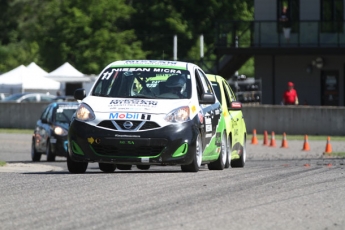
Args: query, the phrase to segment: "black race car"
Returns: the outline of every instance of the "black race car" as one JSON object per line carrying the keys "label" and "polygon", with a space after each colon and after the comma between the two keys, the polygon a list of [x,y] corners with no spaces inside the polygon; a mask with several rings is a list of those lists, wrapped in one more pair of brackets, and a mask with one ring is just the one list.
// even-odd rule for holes
{"label": "black race car", "polygon": [[67,153],[67,136],[70,123],[72,115],[74,114],[79,105],[78,102],[55,102],[48,105],[37,122],[32,138],[31,153],[32,161],[40,161],[42,153],[47,155],[47,161],[55,161],[55,156],[61,156],[66,157]]}

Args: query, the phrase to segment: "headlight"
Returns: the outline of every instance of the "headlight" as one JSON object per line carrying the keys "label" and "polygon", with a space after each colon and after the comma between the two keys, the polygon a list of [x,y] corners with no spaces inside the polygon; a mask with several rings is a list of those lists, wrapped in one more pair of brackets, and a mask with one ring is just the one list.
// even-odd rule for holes
{"label": "headlight", "polygon": [[77,110],[76,113],[76,119],[80,120],[81,121],[90,121],[95,119],[95,116],[93,111],[92,110],[89,106],[85,104],[81,104]]}
{"label": "headlight", "polygon": [[57,135],[64,136],[68,134],[67,130],[64,129],[58,126],[57,125],[54,129],[54,133]]}
{"label": "headlight", "polygon": [[188,106],[184,106],[186,107],[181,107],[174,110],[167,114],[165,118],[166,121],[174,123],[177,122],[184,122],[188,120],[189,120],[190,110]]}

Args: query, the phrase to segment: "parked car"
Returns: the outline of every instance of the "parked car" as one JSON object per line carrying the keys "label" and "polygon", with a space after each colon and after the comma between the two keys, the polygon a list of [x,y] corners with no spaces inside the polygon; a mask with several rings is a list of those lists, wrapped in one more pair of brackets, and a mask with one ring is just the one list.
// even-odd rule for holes
{"label": "parked car", "polygon": [[47,158],[47,161],[55,161],[55,156],[60,156],[67,157],[67,144],[68,146],[67,138],[68,130],[72,115],[74,114],[79,105],[77,102],[55,102],[48,105],[45,109],[41,115],[40,119],[37,121],[35,130],[34,131],[32,139],[31,152],[32,161],[40,161],[42,154],[45,154]]}
{"label": "parked car", "polygon": [[210,170],[223,170],[228,157],[226,149],[227,143],[225,124],[220,102],[216,98],[212,86],[202,69],[195,64],[175,61],[133,60],[117,61],[110,64],[103,70],[87,96],[84,89],[75,90],[75,98],[82,101],[72,120],[68,136],[69,146],[69,153],[67,157],[67,165],[70,173],[85,173],[89,162],[98,162],[100,170],[104,172],[113,172],[117,168],[121,170],[129,170],[134,164],[140,169],[149,169],[151,165],[179,165],[184,172],[197,172],[202,164],[207,164]]}
{"label": "parked car", "polygon": [[4,102],[17,102],[21,103],[36,102],[52,102],[56,97],[57,96],[47,94],[37,93],[16,93],[18,94],[13,94],[7,97],[2,100]]}
{"label": "parked car", "polygon": [[227,162],[226,167],[229,167],[230,164],[232,168],[233,167],[244,167],[246,159],[246,126],[242,111],[242,103],[236,100],[235,94],[233,92],[227,81],[223,77],[216,75],[211,74],[207,74],[208,78],[211,82],[216,95],[222,106],[222,110],[225,118],[226,130],[228,141],[227,140],[228,145],[227,149],[231,152],[231,157]]}

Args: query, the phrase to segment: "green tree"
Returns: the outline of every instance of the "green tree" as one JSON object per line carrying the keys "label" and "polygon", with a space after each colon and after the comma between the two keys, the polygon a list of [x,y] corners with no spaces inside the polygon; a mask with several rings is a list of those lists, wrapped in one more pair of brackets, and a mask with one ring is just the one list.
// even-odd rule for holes
{"label": "green tree", "polygon": [[141,51],[141,42],[137,40],[133,29],[129,29],[129,22],[134,9],[126,4],[124,0],[104,0],[100,1],[92,0],[50,0],[41,6],[40,12],[35,23],[28,23],[26,27],[33,28],[29,39],[37,41],[40,47],[40,53],[44,64],[48,69],[52,70],[67,61],[84,73],[97,73],[106,65],[115,60],[124,59],[145,58],[145,53]]}

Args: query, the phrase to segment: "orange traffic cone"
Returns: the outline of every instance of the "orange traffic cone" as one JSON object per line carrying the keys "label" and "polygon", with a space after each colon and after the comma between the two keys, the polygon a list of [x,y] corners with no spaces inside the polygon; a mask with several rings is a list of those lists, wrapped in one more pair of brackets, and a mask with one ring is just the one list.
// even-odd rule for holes
{"label": "orange traffic cone", "polygon": [[258,142],[256,134],[256,129],[253,130],[253,135],[251,144],[255,144],[254,145],[258,144]]}
{"label": "orange traffic cone", "polygon": [[332,147],[330,143],[330,137],[328,136],[325,150],[324,154],[331,154],[332,152]]}
{"label": "orange traffic cone", "polygon": [[271,134],[271,138],[270,147],[276,147],[275,133],[273,131]]}
{"label": "orange traffic cone", "polygon": [[286,137],[286,133],[284,131],[283,136],[281,148],[288,148],[288,145]]}
{"label": "orange traffic cone", "polygon": [[263,145],[268,145],[269,144],[268,141],[268,135],[267,131],[264,131],[264,136]]}
{"label": "orange traffic cone", "polygon": [[310,149],[310,147],[308,141],[308,137],[309,136],[305,135],[303,149],[301,150],[305,151],[309,151]]}

